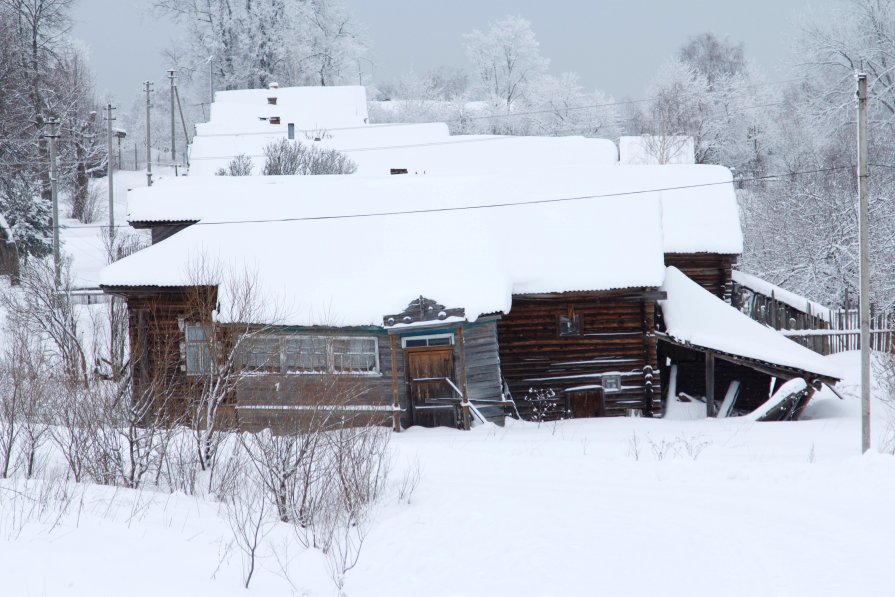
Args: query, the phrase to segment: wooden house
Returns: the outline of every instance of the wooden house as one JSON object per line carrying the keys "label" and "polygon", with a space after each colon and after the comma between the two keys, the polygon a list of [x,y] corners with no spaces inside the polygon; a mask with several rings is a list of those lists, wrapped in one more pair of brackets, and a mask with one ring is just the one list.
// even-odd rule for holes
{"label": "wooden house", "polygon": [[[728,172],[712,167],[614,167],[543,174],[428,176],[254,177],[169,180],[138,193],[130,203],[132,224],[153,229],[155,244],[104,269],[103,288],[128,300],[137,381],[159,379],[159,371],[171,371],[178,387],[189,388],[205,374],[209,334],[200,324],[206,320],[244,340],[240,355],[241,381],[228,402],[236,421],[243,427],[290,426],[317,406],[312,400],[324,382],[338,385],[342,393],[330,410],[408,425],[465,425],[469,419],[500,421],[505,414],[544,418],[660,414],[671,361],[678,363],[680,388],[689,369],[676,349],[697,350],[675,335],[660,311],[671,297],[664,287],[668,259],[679,259],[685,272],[707,256],[734,255],[740,242],[738,224],[731,242],[731,213],[735,215]],[[248,316],[238,308],[249,287],[261,302]],[[701,280],[705,295],[723,296],[721,277]],[[733,351],[739,365],[767,370],[767,363]],[[811,364],[791,372],[813,379],[825,373]],[[205,302],[188,299],[200,292],[207,294]],[[720,187],[720,193],[686,193]]]}

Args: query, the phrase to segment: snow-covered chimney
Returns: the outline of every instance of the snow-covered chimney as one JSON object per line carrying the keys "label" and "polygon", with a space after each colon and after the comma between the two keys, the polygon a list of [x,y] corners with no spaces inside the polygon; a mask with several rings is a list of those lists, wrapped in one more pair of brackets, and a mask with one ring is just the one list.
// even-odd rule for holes
{"label": "snow-covered chimney", "polygon": [[279,86],[278,82],[271,82],[269,85],[269,89],[274,90],[279,88]]}

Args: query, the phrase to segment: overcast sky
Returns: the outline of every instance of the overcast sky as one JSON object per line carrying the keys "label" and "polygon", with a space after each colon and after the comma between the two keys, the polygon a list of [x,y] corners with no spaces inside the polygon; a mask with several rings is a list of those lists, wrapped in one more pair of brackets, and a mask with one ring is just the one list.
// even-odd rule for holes
{"label": "overcast sky", "polygon": [[[552,60],[552,72],[576,71],[586,87],[602,90],[616,97],[639,97],[661,62],[674,52],[688,37],[708,30],[746,45],[746,54],[773,78],[778,75],[780,60],[787,54],[796,16],[806,9],[824,9],[838,0],[478,0],[345,0],[367,32],[376,80],[389,81],[412,69],[420,73],[440,65],[468,66],[462,48],[461,35],[509,13],[528,17],[541,44],[542,54]],[[143,79],[163,80],[167,66],[160,54],[175,34],[172,25],[151,15],[149,0],[76,0],[73,35],[87,43],[101,96],[108,90],[125,103],[140,91]]]}

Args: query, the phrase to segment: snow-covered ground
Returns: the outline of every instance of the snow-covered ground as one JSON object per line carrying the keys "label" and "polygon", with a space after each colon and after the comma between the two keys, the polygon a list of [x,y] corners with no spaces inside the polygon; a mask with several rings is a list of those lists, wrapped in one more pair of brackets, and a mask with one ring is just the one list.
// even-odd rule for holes
{"label": "snow-covered ground", "polygon": [[[392,489],[379,505],[357,566],[347,574],[346,595],[661,595],[790,596],[891,595],[895,574],[891,559],[895,522],[895,458],[881,452],[893,428],[879,388],[874,406],[874,452],[861,457],[856,352],[829,357],[850,376],[838,388],[848,396],[843,402],[826,390],[816,397],[800,423],[759,423],[742,419],[593,419],[544,424],[510,422],[505,428],[479,427],[469,432],[415,428],[392,437],[395,463]],[[241,557],[221,509],[212,501],[183,495],[93,487],[67,487],[76,496],[64,516],[51,509],[22,518],[32,505],[12,490],[22,485],[4,481],[0,495],[0,595],[79,596],[242,595]],[[319,552],[299,548],[287,526],[276,523],[259,549],[259,567],[248,593],[260,595],[338,595]],[[419,465],[420,483],[407,504],[396,497],[403,472]]]}
{"label": "snow-covered ground", "polygon": [[[99,284],[99,271],[108,264],[103,237],[107,232],[105,228],[108,224],[108,180],[104,177],[90,181],[91,187],[95,189],[98,195],[98,216],[95,222],[83,224],[74,219],[65,217],[69,212],[69,206],[65,204],[64,197],[60,207],[60,243],[63,256],[71,260],[72,285],[76,288],[97,288]],[[127,196],[128,189],[146,186],[147,181],[145,171],[116,170],[113,176],[114,192],[114,209],[115,223],[119,231],[130,234],[144,234],[148,244],[149,231],[135,231],[128,226],[127,217],[128,213]],[[155,181],[162,177],[175,176],[172,168],[162,168],[154,173]]]}

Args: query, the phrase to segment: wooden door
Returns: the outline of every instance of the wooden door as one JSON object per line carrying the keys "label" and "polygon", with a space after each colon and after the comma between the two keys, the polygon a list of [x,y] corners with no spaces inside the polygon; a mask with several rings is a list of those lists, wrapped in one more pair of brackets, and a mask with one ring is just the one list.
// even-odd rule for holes
{"label": "wooden door", "polygon": [[407,377],[411,397],[414,423],[428,426],[455,425],[455,408],[453,402],[459,397],[446,379],[454,380],[454,369],[453,346],[432,347],[410,348],[405,349]]}
{"label": "wooden door", "polygon": [[580,391],[570,393],[570,407],[572,418],[586,418],[602,416],[604,411],[602,391],[597,390],[592,391]]}

